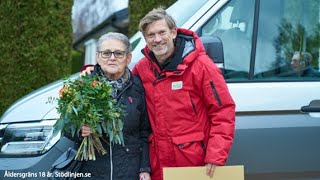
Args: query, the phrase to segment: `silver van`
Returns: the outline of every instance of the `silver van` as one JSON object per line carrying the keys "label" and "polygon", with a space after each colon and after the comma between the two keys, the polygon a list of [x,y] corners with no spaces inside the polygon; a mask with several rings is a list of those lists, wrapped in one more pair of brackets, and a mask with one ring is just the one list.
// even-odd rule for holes
{"label": "silver van", "polygon": [[[234,141],[227,165],[245,165],[245,179],[270,180],[281,179],[285,180],[292,179],[320,179],[320,33],[320,0],[190,0],[186,1],[180,0],[166,10],[176,19],[177,26],[193,30],[201,37],[217,37],[222,40],[223,48],[219,53],[223,53],[224,61],[216,61],[217,65],[222,69],[229,88],[237,106],[236,111],[236,132]],[[62,80],[48,85],[24,97],[11,106],[0,119],[0,179],[11,173],[22,172],[27,173],[31,176],[44,177],[55,159],[73,143],[67,139],[52,136],[52,126],[58,116],[54,104],[45,104],[49,96],[58,96],[58,92],[62,85]],[[145,45],[142,34],[138,32],[130,40],[134,48],[131,68],[143,56],[140,51]],[[215,60],[220,58],[211,57]]]}

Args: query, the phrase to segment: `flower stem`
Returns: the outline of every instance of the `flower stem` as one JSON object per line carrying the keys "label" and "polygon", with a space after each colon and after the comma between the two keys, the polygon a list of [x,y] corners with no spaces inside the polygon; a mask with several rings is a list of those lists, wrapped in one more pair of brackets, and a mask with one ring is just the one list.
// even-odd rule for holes
{"label": "flower stem", "polygon": [[95,150],[97,150],[99,154],[104,155],[107,153],[102,144],[98,135],[96,134],[91,134],[90,136],[84,137],[82,142],[79,148],[75,157],[76,160],[84,161],[92,160],[96,160],[95,154]]}

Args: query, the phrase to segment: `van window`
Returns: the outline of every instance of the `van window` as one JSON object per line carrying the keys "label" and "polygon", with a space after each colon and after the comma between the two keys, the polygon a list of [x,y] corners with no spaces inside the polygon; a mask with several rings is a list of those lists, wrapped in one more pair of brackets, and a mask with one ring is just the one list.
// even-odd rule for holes
{"label": "van window", "polygon": [[[284,81],[291,80],[295,81],[304,80],[320,80],[319,64],[320,29],[320,0],[304,1],[306,0],[262,0],[258,1],[250,0],[232,0],[228,4],[205,23],[199,31],[200,36],[217,36],[221,38],[224,49],[224,71],[225,79],[230,80],[249,80],[249,73],[252,73],[254,80],[277,80]],[[255,3],[260,2],[258,10],[257,25],[256,29],[253,28],[254,25]],[[256,43],[253,40],[253,34],[257,37]],[[250,62],[254,64],[250,70]],[[250,54],[254,55],[252,60]],[[251,48],[256,47],[256,49]]]}
{"label": "van window", "polygon": [[[177,1],[165,11],[171,15],[176,22],[177,27],[181,27],[188,19],[206,3],[207,3],[207,0],[190,0],[186,1]],[[188,13],[185,12],[187,11]],[[181,8],[182,7],[184,8]]]}
{"label": "van window", "polygon": [[213,17],[202,27],[201,32],[201,36],[218,36],[222,41],[224,49],[224,57],[225,61],[224,66],[224,74],[226,79],[248,79],[250,63],[250,57],[252,45],[251,46],[252,38],[253,21],[254,13],[254,0],[240,0],[236,1],[234,0],[229,3],[217,14]]}
{"label": "van window", "polygon": [[319,66],[320,24],[319,9],[320,11],[320,0],[307,1],[303,0],[264,0],[260,2],[260,8],[258,30],[257,45],[255,61],[255,71],[254,69],[255,79],[265,79],[294,80],[300,80],[311,79],[320,80]]}
{"label": "van window", "polygon": [[139,43],[141,39],[141,37],[139,37],[137,38],[131,42],[132,51],[135,50],[135,49]]}

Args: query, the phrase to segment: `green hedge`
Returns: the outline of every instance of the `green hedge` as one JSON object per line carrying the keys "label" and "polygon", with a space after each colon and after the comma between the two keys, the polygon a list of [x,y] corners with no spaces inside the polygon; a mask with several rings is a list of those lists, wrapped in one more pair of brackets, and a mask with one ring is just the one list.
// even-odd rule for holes
{"label": "green hedge", "polygon": [[72,50],[72,65],[71,74],[78,73],[80,69],[84,66],[84,60],[85,62],[84,56],[85,54],[78,51]]}
{"label": "green hedge", "polygon": [[130,0],[129,3],[129,23],[130,21],[129,27],[129,31],[128,36],[130,37],[139,30],[138,28],[139,22],[149,11],[160,6],[167,8],[175,2],[177,1],[175,0],[161,0],[163,1],[155,0]]}
{"label": "green hedge", "polygon": [[40,87],[71,73],[72,28],[71,23],[71,13],[72,1],[22,0],[1,0],[0,3],[0,59],[0,103],[0,116],[4,110],[16,100],[22,96]]}

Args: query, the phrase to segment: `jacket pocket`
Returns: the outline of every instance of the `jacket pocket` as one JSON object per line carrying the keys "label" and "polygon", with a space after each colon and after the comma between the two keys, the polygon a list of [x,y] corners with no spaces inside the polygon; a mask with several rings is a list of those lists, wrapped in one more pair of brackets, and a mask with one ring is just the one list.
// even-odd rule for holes
{"label": "jacket pocket", "polygon": [[112,155],[113,158],[112,161],[114,169],[113,168],[114,178],[112,179],[134,179],[134,178],[138,179],[138,173],[140,168],[140,164],[142,152],[142,148],[140,144],[127,144],[129,145],[125,145],[125,147],[119,147],[123,149],[124,150],[120,152],[114,151]]}
{"label": "jacket pocket", "polygon": [[193,133],[186,135],[182,136],[172,137],[172,140],[174,144],[174,148],[173,146],[174,151],[176,166],[200,166],[204,165],[205,150],[203,145],[204,137],[205,137],[203,132],[195,132],[197,133]]}
{"label": "jacket pocket", "polygon": [[136,144],[132,145],[126,145],[124,148],[127,153],[141,153],[142,152],[142,148],[140,144]]}
{"label": "jacket pocket", "polygon": [[172,126],[180,125],[180,123],[187,123],[191,126],[193,125],[189,123],[197,121],[196,109],[196,105],[192,99],[189,91],[182,89],[177,89],[179,90],[174,90],[170,91],[167,93],[165,98],[166,106],[167,107],[163,113],[166,114],[166,117],[170,117],[170,119],[175,119],[180,121],[171,121],[170,124]]}

